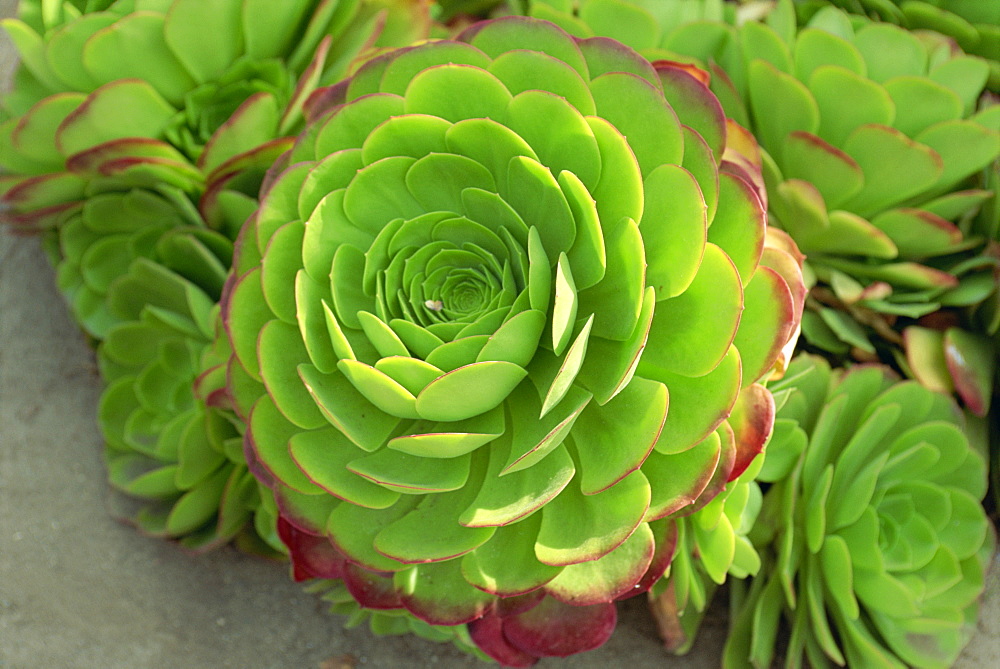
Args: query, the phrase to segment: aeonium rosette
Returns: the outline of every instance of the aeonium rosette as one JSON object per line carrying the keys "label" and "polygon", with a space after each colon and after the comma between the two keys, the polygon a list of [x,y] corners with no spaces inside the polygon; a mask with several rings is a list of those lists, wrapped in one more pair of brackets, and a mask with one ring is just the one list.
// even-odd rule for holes
{"label": "aeonium rosette", "polygon": [[613,600],[648,589],[670,562],[672,515],[705,503],[750,464],[769,433],[774,404],[757,380],[771,373],[795,328],[802,298],[800,269],[792,252],[765,248],[765,219],[759,154],[750,134],[726,120],[701,71],[646,60],[609,38],[576,39],[543,20],[509,18],[477,24],[456,38],[393,51],[368,63],[349,80],[315,93],[306,107],[313,120],[264,190],[260,208],[244,228],[222,312],[235,354],[230,367],[230,388],[249,420],[247,448],[258,475],[270,481],[285,521],[302,534],[321,538],[352,567],[358,596],[374,608],[403,608],[438,626],[469,623],[472,636],[486,652],[508,663],[529,663],[538,656],[578,652],[602,644],[614,624]]}
{"label": "aeonium rosette", "polygon": [[833,371],[822,358],[802,355],[792,362],[786,378],[771,388],[784,397],[759,478],[769,484],[751,538],[761,555],[763,565],[741,602],[725,651],[723,667],[772,666],[781,635],[786,666],[914,667],[935,668],[951,667],[975,631],[985,574],[996,548],[994,530],[980,503],[987,489],[985,459],[970,445],[959,409],[951,399],[913,382],[900,382],[888,368],[874,364]]}
{"label": "aeonium rosette", "polygon": [[22,4],[18,18],[0,21],[19,53],[20,61],[12,89],[0,103],[0,220],[24,229],[58,227],[65,212],[75,211],[94,191],[105,192],[111,188],[176,186],[195,196],[249,164],[269,164],[289,146],[289,138],[302,129],[301,103],[314,88],[341,79],[357,59],[364,58],[373,47],[407,44],[428,34],[427,4],[410,0],[127,0],[105,1],[34,0]]}

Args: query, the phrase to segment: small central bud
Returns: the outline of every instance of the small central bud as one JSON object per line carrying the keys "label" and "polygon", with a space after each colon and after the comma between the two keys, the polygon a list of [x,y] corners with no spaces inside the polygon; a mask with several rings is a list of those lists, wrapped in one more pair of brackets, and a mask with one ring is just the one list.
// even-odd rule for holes
{"label": "small central bud", "polygon": [[443,304],[441,300],[425,300],[425,307],[433,311],[441,311],[443,308]]}

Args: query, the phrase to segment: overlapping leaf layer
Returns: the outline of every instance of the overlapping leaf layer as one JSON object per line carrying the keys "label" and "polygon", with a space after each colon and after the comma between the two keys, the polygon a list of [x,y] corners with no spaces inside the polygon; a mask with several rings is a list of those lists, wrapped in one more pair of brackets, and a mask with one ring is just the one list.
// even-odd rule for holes
{"label": "overlapping leaf layer", "polygon": [[[432,624],[476,623],[473,638],[491,654],[525,662],[538,655],[574,653],[607,637],[600,633],[576,642],[537,627],[571,620],[610,631],[614,599],[645,590],[667,565],[654,560],[668,527],[654,522],[709,499],[745,470],[767,439],[773,407],[754,383],[771,372],[795,328],[802,278],[792,253],[775,248],[764,253],[765,223],[757,146],[744,130],[728,121],[698,71],[665,64],[657,68],[631,50],[607,39],[574,39],[548,22],[512,18],[478,24],[457,38],[388,53],[367,63],[350,80],[316,93],[306,106],[313,121],[265,190],[260,209],[243,230],[234,277],[225,296],[224,317],[235,354],[229,373],[232,391],[247,417],[249,445],[289,524],[307,535],[326,537],[389,609],[403,607]],[[746,408],[738,420],[726,420],[741,397]],[[495,608],[511,597],[522,603],[512,611]]]}
{"label": "overlapping leaf layer", "polygon": [[7,174],[0,182],[4,221],[30,227],[58,225],[64,212],[76,210],[89,193],[115,187],[169,184],[197,194],[249,162],[269,164],[288,147],[285,139],[301,128],[301,104],[310,91],[325,80],[339,80],[359,53],[376,43],[405,44],[428,33],[426,5],[378,0],[279,2],[252,0],[123,0],[93,3],[46,1],[25,3],[20,18],[1,22],[22,56],[12,93],[5,96],[0,135],[0,166]]}
{"label": "overlapping leaf layer", "polygon": [[773,386],[777,395],[786,394],[759,480],[773,482],[764,496],[760,519],[751,536],[762,549],[768,577],[755,579],[728,642],[725,666],[771,666],[783,619],[791,629],[785,654],[790,664],[807,660],[811,666],[950,667],[974,630],[985,571],[996,545],[992,528],[980,504],[986,490],[985,462],[963,435],[960,414],[952,401],[913,382],[900,383],[882,366],[861,366],[847,372],[832,371],[822,359],[803,356],[794,361],[785,380]]}
{"label": "overlapping leaf layer", "polygon": [[[75,306],[97,304],[109,323],[99,350],[100,371],[108,386],[100,399],[100,426],[106,441],[105,455],[112,487],[144,502],[129,504],[129,516],[145,533],[179,539],[186,547],[205,549],[235,540],[245,549],[277,555],[283,550],[276,532],[276,510],[271,496],[248,471],[242,451],[242,424],[232,411],[225,392],[225,354],[213,351],[218,318],[217,301],[233,254],[231,241],[194,223],[164,229],[150,224],[144,241],[154,249],[138,256],[129,252],[131,237],[114,233],[137,221],[135,208],[169,210],[169,204],[144,191],[123,195],[109,194],[89,199],[78,220],[66,226],[64,239],[83,243],[89,236],[97,238],[88,252],[68,257],[95,255],[124,264],[123,268],[105,263],[84,263]],[[101,271],[109,278],[105,295],[94,295],[82,275]],[[116,245],[117,253],[101,247],[106,244]]]}

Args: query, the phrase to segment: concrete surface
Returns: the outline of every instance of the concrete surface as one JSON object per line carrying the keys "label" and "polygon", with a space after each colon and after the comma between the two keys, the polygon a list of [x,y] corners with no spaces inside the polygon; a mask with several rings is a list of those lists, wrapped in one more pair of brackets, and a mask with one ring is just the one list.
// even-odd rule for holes
{"label": "concrete surface", "polygon": [[[37,239],[14,237],[0,230],[0,666],[4,669],[224,669],[350,669],[354,667],[487,667],[451,647],[411,637],[377,638],[365,629],[343,630],[341,618],[326,614],[324,604],[288,579],[286,568],[225,549],[201,556],[187,554],[171,543],[142,536],[111,518],[95,416],[101,386],[92,354],[66,312]],[[620,667],[635,669],[670,666],[687,669],[716,666],[725,632],[722,611],[711,611],[694,654],[679,660],[664,653],[641,597],[621,605],[618,630],[603,648],[566,660],[542,660],[538,669]],[[956,666],[969,669],[1000,665],[1000,569],[994,568],[979,632]],[[13,61],[6,39],[0,45],[0,66],[7,73]],[[13,0],[0,0],[0,17],[13,15]]]}

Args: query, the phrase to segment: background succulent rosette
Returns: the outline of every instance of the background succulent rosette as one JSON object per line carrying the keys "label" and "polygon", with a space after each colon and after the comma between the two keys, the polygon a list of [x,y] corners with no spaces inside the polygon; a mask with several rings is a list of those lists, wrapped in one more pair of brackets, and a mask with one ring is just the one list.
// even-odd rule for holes
{"label": "background succulent rosette", "polygon": [[[764,496],[760,518],[750,536],[762,551],[763,567],[744,598],[736,600],[737,615],[726,649],[724,666],[769,666],[780,652],[790,665],[807,661],[812,666],[950,667],[975,629],[984,576],[995,546],[994,532],[980,504],[987,488],[983,457],[969,446],[960,412],[950,399],[910,381],[901,383],[883,366],[862,366],[849,370],[833,370],[821,358],[801,356],[792,364],[785,379],[772,387],[783,402],[759,479],[770,484]],[[777,645],[779,630],[786,630],[788,643]]]}
{"label": "background succulent rosette", "polygon": [[89,193],[124,185],[150,187],[167,183],[197,194],[223,181],[236,169],[245,170],[248,164],[268,165],[288,147],[286,138],[301,129],[301,103],[323,79],[338,80],[358,55],[379,44],[405,44],[428,34],[427,3],[397,0],[275,2],[252,0],[118,0],[112,3],[29,2],[23,4],[19,18],[1,22],[21,55],[12,93],[5,96],[0,131],[0,167],[7,173],[0,181],[5,222],[28,228],[59,226],[63,213],[75,210]]}
{"label": "background succulent rosette", "polygon": [[227,240],[201,229],[178,229],[165,233],[158,242],[160,262],[140,257],[110,286],[106,301],[121,321],[109,329],[97,352],[102,377],[108,386],[101,396],[99,416],[111,486],[127,496],[116,499],[116,507],[145,533],[176,539],[187,548],[203,550],[235,540],[242,549],[274,556],[284,552],[276,531],[277,512],[272,498],[247,469],[242,450],[243,426],[234,413],[225,390],[225,365],[228,352],[214,349],[227,340],[215,337],[218,320],[217,295],[226,274],[217,272],[229,259],[216,257],[211,247],[227,249]]}
{"label": "background succulent rosette", "polygon": [[264,190],[260,209],[244,228],[223,311],[234,353],[229,384],[248,421],[248,449],[260,475],[272,486],[284,521],[306,535],[325,538],[366,585],[355,595],[442,626],[469,623],[472,636],[487,653],[507,663],[529,663],[541,655],[564,655],[600,645],[614,625],[614,599],[646,590],[668,565],[670,515],[716,494],[754,460],[768,434],[774,404],[757,381],[771,372],[795,330],[802,278],[793,253],[777,248],[764,252],[765,224],[758,155],[750,134],[726,120],[699,71],[651,63],[610,39],[576,40],[548,22],[512,18],[477,24],[456,39],[391,52],[367,63],[352,78],[315,94],[306,107],[313,121]]}
{"label": "background succulent rosette", "polygon": [[988,60],[991,71],[989,85],[993,91],[1000,90],[1000,7],[993,3],[980,0],[795,0],[800,20],[806,21],[812,14],[828,4],[873,18],[898,24],[912,30],[932,30],[950,37],[966,52]]}

